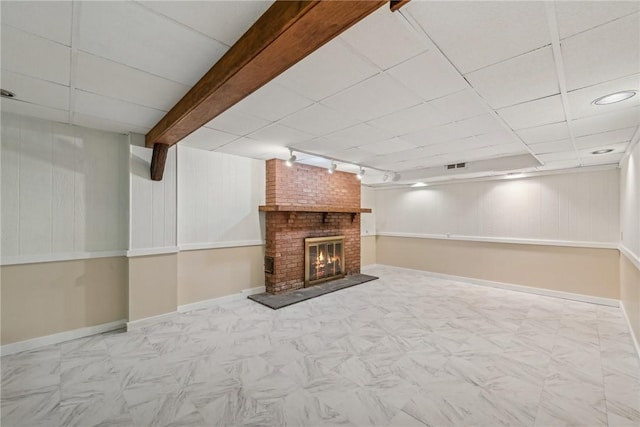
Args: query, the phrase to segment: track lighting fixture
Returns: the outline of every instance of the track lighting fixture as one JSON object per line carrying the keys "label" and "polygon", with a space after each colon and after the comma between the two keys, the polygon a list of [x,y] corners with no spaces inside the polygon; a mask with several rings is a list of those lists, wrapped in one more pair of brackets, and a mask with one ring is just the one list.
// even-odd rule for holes
{"label": "track lighting fixture", "polygon": [[363,180],[362,179],[365,173],[365,169],[362,167],[360,167],[360,169],[357,175],[357,177],[359,180]]}
{"label": "track lighting fixture", "polygon": [[286,164],[289,168],[290,167],[294,164],[296,160],[296,156],[293,154],[293,150],[290,149],[290,157],[286,160]]}
{"label": "track lighting fixture", "polygon": [[327,170],[329,174],[331,174],[335,171],[337,167],[336,163],[332,161],[330,166]]}

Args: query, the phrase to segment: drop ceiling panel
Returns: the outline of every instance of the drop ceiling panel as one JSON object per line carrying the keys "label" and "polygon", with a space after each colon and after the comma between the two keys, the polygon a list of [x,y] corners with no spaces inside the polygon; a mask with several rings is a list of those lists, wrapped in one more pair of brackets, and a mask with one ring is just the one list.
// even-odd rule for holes
{"label": "drop ceiling panel", "polygon": [[431,50],[406,61],[388,70],[388,74],[409,88],[426,101],[432,100],[467,88],[468,86],[463,78],[438,50]]}
{"label": "drop ceiling panel", "polygon": [[484,145],[482,146],[489,146],[505,144],[519,144],[521,150],[526,151],[525,146],[512,133],[505,130],[500,130],[498,131],[474,137]]}
{"label": "drop ceiling panel", "polygon": [[636,95],[627,100],[607,105],[597,105],[593,104],[594,100],[602,96],[613,93],[626,90],[640,90],[640,74],[634,75],[573,91],[569,92],[568,96],[572,117],[577,118],[607,113],[636,106],[640,106],[640,95]]}
{"label": "drop ceiling panel", "polygon": [[430,43],[423,37],[410,28],[399,14],[390,11],[388,6],[384,5],[367,17],[350,28],[341,35],[342,39],[381,69],[385,70],[423,52],[431,47]]}
{"label": "drop ceiling panel", "polygon": [[60,110],[20,101],[21,100],[14,100],[2,98],[0,101],[0,109],[3,113],[7,112],[25,116],[32,117],[59,122],[68,122],[69,115],[67,110]]}
{"label": "drop ceiling panel", "polygon": [[19,30],[12,27],[2,25],[1,32],[2,69],[69,86],[70,66],[70,49],[65,46]]}
{"label": "drop ceiling panel", "polygon": [[460,139],[473,135],[469,130],[454,123],[445,125],[402,136],[405,140],[412,143],[417,146],[423,146],[427,145],[438,144],[456,139]]}
{"label": "drop ceiling panel", "polygon": [[276,121],[283,118],[312,104],[313,101],[279,85],[272,82],[264,86],[241,101],[234,106],[236,110],[243,113],[270,121]]}
{"label": "drop ceiling panel", "polygon": [[610,164],[618,164],[622,159],[625,153],[621,152],[615,152],[610,154],[602,155],[597,155],[599,156],[592,155],[588,157],[583,157],[582,162],[584,166],[588,166]]}
{"label": "drop ceiling panel", "polygon": [[234,108],[231,108],[209,122],[204,126],[237,135],[245,135],[253,132],[270,124],[269,121],[248,115],[235,110]]}
{"label": "drop ceiling panel", "polygon": [[72,3],[68,1],[2,1],[0,5],[3,25],[10,25],[14,27],[19,28],[26,32],[69,46],[71,43],[71,33]]}
{"label": "drop ceiling panel", "polygon": [[545,163],[549,162],[566,161],[574,161],[578,160],[577,152],[576,154],[574,150],[569,152],[563,152],[555,153],[541,154],[537,156],[541,161]]}
{"label": "drop ceiling panel", "polygon": [[284,156],[288,157],[289,152],[286,148],[271,142],[264,141],[260,141],[244,137],[241,137],[214,150],[220,152],[258,159],[284,158]]}
{"label": "drop ceiling panel", "polygon": [[310,99],[318,101],[334,94],[379,73],[378,68],[354,54],[353,50],[339,39],[334,39],[289,69],[278,78],[278,83]]}
{"label": "drop ceiling panel", "polygon": [[525,143],[530,144],[534,144],[552,141],[556,141],[569,138],[569,131],[566,120],[561,122],[555,123],[529,128],[519,130],[516,132]]}
{"label": "drop ceiling panel", "polygon": [[345,145],[354,146],[362,145],[386,139],[390,139],[393,135],[392,133],[372,126],[368,124],[360,123],[357,125],[338,131],[327,136],[329,138],[344,141]]}
{"label": "drop ceiling panel", "polygon": [[502,130],[503,126],[497,118],[490,114],[486,114],[484,115],[478,116],[460,121],[455,123],[465,129],[469,132],[474,135],[479,135],[496,131]]}
{"label": "drop ceiling panel", "polygon": [[377,155],[387,155],[393,153],[401,152],[415,148],[416,146],[398,137],[392,139],[373,143],[369,144],[359,147],[362,151],[368,152]]}
{"label": "drop ceiling panel", "polygon": [[186,93],[190,87],[109,60],[85,53],[79,52],[77,57],[76,76],[76,88],[86,91],[165,111],[170,110]]}
{"label": "drop ceiling panel", "polygon": [[194,1],[186,4],[182,1],[149,1],[139,2],[144,6],[198,31],[229,46],[233,45],[262,14],[272,5],[273,1],[269,0],[259,1]]}
{"label": "drop ceiling panel", "polygon": [[347,113],[337,111],[321,104],[314,104],[283,119],[279,123],[292,128],[317,136],[337,131],[357,124],[359,121]]}
{"label": "drop ceiling panel", "polygon": [[352,148],[345,150],[336,152],[331,155],[336,158],[344,161],[357,163],[364,162],[372,158],[371,153],[362,150],[358,148]]}
{"label": "drop ceiling panel", "polygon": [[371,125],[399,135],[415,132],[447,123],[449,119],[439,112],[431,105],[423,103],[391,114],[368,122]]}
{"label": "drop ceiling panel", "polygon": [[195,84],[227,50],[227,46],[155,13],[139,4],[131,2],[83,2],[75,4],[81,7],[79,28],[79,49],[92,54],[102,57],[190,86]]}
{"label": "drop ceiling panel", "polygon": [[129,103],[119,100],[79,90],[75,90],[75,99],[74,112],[77,112],[122,123],[128,123],[147,130],[154,126],[164,115],[163,111]]}
{"label": "drop ceiling panel", "polygon": [[277,124],[271,124],[254,132],[249,135],[249,138],[265,142],[273,143],[277,145],[288,146],[303,141],[309,140],[314,138],[312,135],[284,126]]}
{"label": "drop ceiling panel", "polygon": [[537,154],[542,154],[555,153],[569,151],[573,151],[574,148],[569,139],[564,139],[562,140],[532,144],[529,145],[532,151]]}
{"label": "drop ceiling panel", "polygon": [[293,148],[305,151],[309,151],[323,155],[328,155],[332,153],[339,152],[354,147],[354,145],[350,145],[341,140],[323,137],[321,138],[317,138],[299,143],[293,145]]}
{"label": "drop ceiling panel", "polygon": [[507,60],[468,74],[465,76],[470,83],[492,108],[500,108],[560,93],[555,64],[551,47],[545,47]]}
{"label": "drop ceiling panel", "polygon": [[411,2],[402,9],[413,16],[456,67],[464,74],[550,44],[550,39],[543,2],[444,2]]}
{"label": "drop ceiling panel", "polygon": [[19,101],[21,101],[61,110],[68,110],[69,106],[69,87],[46,81],[7,71],[3,71],[1,75],[1,88],[8,88],[15,93]]}
{"label": "drop ceiling panel", "polygon": [[207,150],[214,150],[238,138],[237,136],[205,127],[203,127],[184,138],[179,144],[189,147]]}
{"label": "drop ceiling panel", "polygon": [[640,17],[637,13],[563,40],[561,47],[563,58],[568,90],[572,90],[639,73],[640,67]]}
{"label": "drop ceiling panel", "polygon": [[640,3],[636,1],[563,1],[559,2],[555,2],[556,15],[560,37],[564,38],[590,29],[617,19],[638,11]]}
{"label": "drop ceiling panel", "polygon": [[392,78],[386,74],[382,73],[322,101],[322,103],[340,112],[350,116],[352,115],[363,121],[371,120],[421,103],[421,99]]}
{"label": "drop ceiling panel", "polygon": [[633,107],[628,109],[620,110],[605,114],[598,115],[572,121],[572,129],[575,136],[581,136],[604,132],[608,130],[619,129],[627,127],[631,127],[640,125],[640,107]]}
{"label": "drop ceiling panel", "polygon": [[125,134],[131,132],[143,134],[147,132],[147,128],[140,127],[129,123],[125,123],[80,113],[74,113],[72,123],[75,125],[81,126],[89,128]]}
{"label": "drop ceiling panel", "polygon": [[503,118],[512,129],[517,130],[549,124],[564,121],[565,119],[563,104],[559,95],[548,97],[508,107],[498,110],[498,114]]}
{"label": "drop ceiling panel", "polygon": [[631,127],[629,128],[621,129],[585,136],[575,138],[576,144],[579,150],[591,148],[597,148],[619,143],[628,143],[631,139],[636,131],[636,127]]}
{"label": "drop ceiling panel", "polygon": [[457,121],[485,114],[489,111],[488,109],[471,89],[466,89],[429,102],[435,108],[451,121]]}

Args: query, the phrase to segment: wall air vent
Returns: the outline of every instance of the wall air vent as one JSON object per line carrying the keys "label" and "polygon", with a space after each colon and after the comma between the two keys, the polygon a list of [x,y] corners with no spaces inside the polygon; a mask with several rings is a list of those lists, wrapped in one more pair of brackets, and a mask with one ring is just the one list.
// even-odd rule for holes
{"label": "wall air vent", "polygon": [[456,169],[466,168],[466,163],[453,163],[455,164],[450,164],[445,166],[445,169],[449,170]]}

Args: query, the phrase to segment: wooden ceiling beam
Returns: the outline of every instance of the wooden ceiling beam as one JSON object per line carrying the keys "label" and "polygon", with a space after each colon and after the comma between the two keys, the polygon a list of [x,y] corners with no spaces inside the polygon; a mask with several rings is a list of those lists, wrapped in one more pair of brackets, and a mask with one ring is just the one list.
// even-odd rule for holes
{"label": "wooden ceiling beam", "polygon": [[[277,0],[196,84],[146,135],[145,142],[147,147],[153,147],[157,144],[172,146],[291,67],[311,53],[383,5],[388,0],[297,1]],[[154,156],[151,167],[156,173],[152,179],[161,181],[162,175],[156,174],[164,169],[153,164],[165,156]]]}
{"label": "wooden ceiling beam", "polygon": [[390,9],[393,13],[394,12],[398,10],[406,4],[409,3],[410,0],[390,0]]}

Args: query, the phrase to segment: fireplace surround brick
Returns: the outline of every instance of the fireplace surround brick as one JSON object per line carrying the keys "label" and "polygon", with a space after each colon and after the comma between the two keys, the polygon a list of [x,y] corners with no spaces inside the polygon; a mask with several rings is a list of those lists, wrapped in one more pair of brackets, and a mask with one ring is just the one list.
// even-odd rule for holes
{"label": "fireplace surround brick", "polygon": [[[267,292],[275,294],[286,292],[304,287],[304,239],[310,237],[325,237],[337,235],[345,235],[345,256],[344,271],[348,274],[360,273],[360,213],[340,212],[332,212],[328,208],[326,213],[297,211],[287,212],[276,211],[266,212],[266,235],[265,256],[274,258],[274,270],[273,274],[265,273],[265,283]],[[299,206],[337,208],[353,208],[354,212],[360,209],[361,191],[360,181],[351,173],[336,171],[332,174],[328,174],[326,169],[297,163],[288,168],[283,160],[275,159],[266,161],[266,206]]]}

